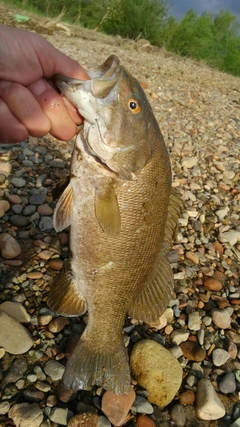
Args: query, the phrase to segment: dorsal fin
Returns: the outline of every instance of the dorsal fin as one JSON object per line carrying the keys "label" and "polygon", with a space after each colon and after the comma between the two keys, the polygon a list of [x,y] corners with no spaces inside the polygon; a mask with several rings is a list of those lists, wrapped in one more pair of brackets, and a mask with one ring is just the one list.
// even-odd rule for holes
{"label": "dorsal fin", "polygon": [[179,198],[176,193],[177,192],[172,191],[169,202],[168,211],[163,244],[154,266],[145,283],[143,290],[135,299],[128,312],[130,317],[149,323],[157,320],[162,315],[168,304],[172,296],[174,283],[173,280],[173,274],[169,262],[167,258],[167,254],[171,246],[172,240],[177,224],[177,220],[181,211],[181,203]]}

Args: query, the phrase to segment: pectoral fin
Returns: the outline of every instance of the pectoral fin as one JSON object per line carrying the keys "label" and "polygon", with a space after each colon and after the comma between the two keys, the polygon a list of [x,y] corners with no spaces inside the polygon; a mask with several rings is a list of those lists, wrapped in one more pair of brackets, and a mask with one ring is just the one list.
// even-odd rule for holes
{"label": "pectoral fin", "polygon": [[68,316],[78,316],[82,315],[86,312],[87,308],[87,304],[78,287],[77,287],[71,272],[70,263],[66,261],[63,271],[56,275],[51,286],[47,302],[50,309],[55,312],[59,315]]}
{"label": "pectoral fin", "polygon": [[73,193],[71,184],[69,184],[64,191],[61,196],[56,206],[53,218],[53,224],[56,231],[59,232],[68,227],[71,223],[72,201],[73,203]]}
{"label": "pectoral fin", "polygon": [[121,221],[119,207],[117,197],[114,188],[112,184],[107,185],[100,188],[96,188],[95,193],[95,211],[96,217],[100,226],[104,232],[106,232],[109,236],[113,237],[117,235],[120,231],[121,225]]}

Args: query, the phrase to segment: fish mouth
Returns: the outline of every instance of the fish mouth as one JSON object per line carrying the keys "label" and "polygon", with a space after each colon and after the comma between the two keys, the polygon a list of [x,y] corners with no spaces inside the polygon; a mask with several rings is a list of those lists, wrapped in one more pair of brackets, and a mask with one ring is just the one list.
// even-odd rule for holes
{"label": "fish mouth", "polygon": [[[54,77],[54,82],[57,87],[61,90],[63,94],[67,96],[70,91],[76,91],[80,89],[80,86],[84,85],[88,91],[90,89],[93,96],[98,99],[102,99],[107,97],[118,81],[121,70],[120,61],[116,55],[110,55],[107,59],[102,65],[95,70],[89,72],[91,79],[87,80],[83,80],[74,78],[70,78],[64,75],[60,74],[56,74]],[[73,102],[76,107],[78,106]]]}

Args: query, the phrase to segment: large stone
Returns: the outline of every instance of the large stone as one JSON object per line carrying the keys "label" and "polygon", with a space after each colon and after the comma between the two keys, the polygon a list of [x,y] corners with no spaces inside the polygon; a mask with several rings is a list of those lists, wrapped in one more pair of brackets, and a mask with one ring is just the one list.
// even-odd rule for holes
{"label": "large stone", "polygon": [[122,426],[127,417],[129,411],[135,399],[135,392],[132,388],[128,394],[116,394],[111,391],[106,391],[103,396],[102,401],[102,406],[101,408],[103,412],[108,418],[111,423],[115,426]]}
{"label": "large stone", "polygon": [[148,399],[150,402],[162,407],[168,405],[173,399],[180,387],[182,380],[182,369],[178,361],[171,353],[162,346],[154,341],[150,340],[142,340],[134,345],[130,358],[130,364],[134,378],[137,380],[139,385],[148,391]]}
{"label": "large stone", "polygon": [[224,417],[225,413],[225,409],[221,401],[211,383],[207,378],[204,378],[199,381],[197,385],[196,400],[196,410],[198,418],[202,420],[216,420]]}
{"label": "large stone", "polygon": [[20,303],[18,302],[6,301],[1,304],[0,305],[0,310],[3,311],[10,316],[20,323],[29,323],[31,318],[30,319],[30,315],[27,312],[24,306]]}
{"label": "large stone", "polygon": [[19,403],[21,404],[16,404],[12,406],[8,413],[9,417],[10,418],[14,421],[15,425],[19,427],[39,427],[43,419],[43,413],[41,409],[37,403],[31,403],[33,404],[25,403]]}
{"label": "large stone", "polygon": [[0,311],[0,326],[1,324],[0,333],[0,346],[5,348],[5,350],[11,354],[22,354],[26,352],[30,349],[33,344],[33,341],[29,333],[25,327],[24,327],[12,317],[8,315],[3,311]]}

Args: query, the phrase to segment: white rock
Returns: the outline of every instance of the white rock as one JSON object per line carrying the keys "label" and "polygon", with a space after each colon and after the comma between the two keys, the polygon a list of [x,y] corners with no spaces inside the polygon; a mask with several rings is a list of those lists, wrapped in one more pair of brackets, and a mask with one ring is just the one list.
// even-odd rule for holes
{"label": "white rock", "polygon": [[230,426],[231,427],[240,427],[240,418],[239,418],[235,420]]}
{"label": "white rock", "polygon": [[225,208],[218,210],[215,212],[218,217],[220,221],[223,221],[225,217],[228,213],[230,209],[227,205]]}
{"label": "white rock", "polygon": [[9,418],[13,419],[14,422],[16,426],[21,427],[39,427],[43,419],[43,413],[38,404],[36,403],[28,404],[30,403],[19,403],[21,404],[16,404],[11,407],[8,414]]}
{"label": "white rock", "polygon": [[221,238],[225,240],[221,240],[224,242],[224,241],[229,243],[233,246],[238,242],[240,241],[240,231],[235,230],[231,230],[221,234]]}
{"label": "white rock", "polygon": [[49,376],[53,381],[57,381],[61,379],[63,375],[65,367],[64,369],[64,367],[61,363],[55,360],[51,360],[47,362],[44,368],[44,370],[45,374]]}
{"label": "white rock", "polygon": [[189,331],[181,330],[174,330],[171,335],[171,339],[174,345],[179,345],[183,342],[187,341],[188,337],[189,337],[190,333]]}
{"label": "white rock", "polygon": [[0,346],[5,348],[5,350],[11,354],[22,354],[26,352],[30,349],[33,344],[33,341],[27,329],[18,322],[12,317],[6,314],[4,311],[0,311],[0,322],[1,326],[0,331]]}
{"label": "white rock", "polygon": [[1,304],[0,305],[0,310],[3,311],[10,316],[20,323],[29,323],[31,318],[30,317],[25,308],[21,303],[17,302],[6,301]]}
{"label": "white rock", "polygon": [[191,330],[198,331],[201,327],[201,320],[200,316],[198,312],[193,312],[188,315],[188,328]]}
{"label": "white rock", "polygon": [[184,158],[181,160],[181,164],[183,168],[185,168],[189,169],[195,166],[196,164],[197,166],[198,161],[197,157],[192,157],[188,158]]}
{"label": "white rock", "polygon": [[197,383],[196,400],[196,410],[198,418],[204,420],[216,420],[224,417],[225,413],[225,409],[221,401],[213,387],[209,379],[203,378]]}
{"label": "white rock", "polygon": [[213,364],[216,366],[221,366],[225,363],[226,363],[229,358],[230,358],[230,354],[226,351],[222,349],[215,349],[214,351],[213,349],[212,356]]}

